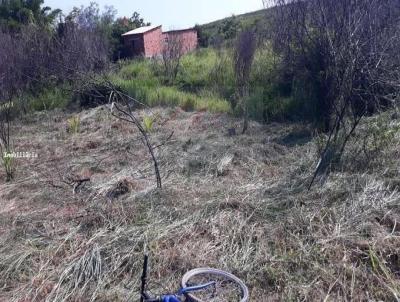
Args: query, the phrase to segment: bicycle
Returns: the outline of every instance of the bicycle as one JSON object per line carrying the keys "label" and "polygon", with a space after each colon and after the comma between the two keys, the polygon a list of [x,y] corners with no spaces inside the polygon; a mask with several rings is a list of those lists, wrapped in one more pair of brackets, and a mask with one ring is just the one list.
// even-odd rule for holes
{"label": "bicycle", "polygon": [[232,274],[221,270],[210,268],[199,268],[188,271],[182,278],[181,287],[175,294],[166,294],[154,297],[146,290],[147,284],[148,255],[144,256],[143,270],[141,278],[140,302],[184,302],[182,301],[193,302],[248,302],[249,298],[249,292],[247,286],[237,277]]}

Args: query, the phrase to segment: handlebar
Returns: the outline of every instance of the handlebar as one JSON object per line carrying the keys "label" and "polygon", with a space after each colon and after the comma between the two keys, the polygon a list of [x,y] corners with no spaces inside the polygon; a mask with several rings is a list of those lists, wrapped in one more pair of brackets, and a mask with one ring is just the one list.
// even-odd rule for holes
{"label": "handlebar", "polygon": [[216,284],[216,283],[217,282],[214,281],[201,285],[194,286],[180,289],[178,295],[182,295],[195,291],[201,290]]}
{"label": "handlebar", "polygon": [[[144,302],[144,299],[146,299],[150,298],[145,291],[146,289],[147,270],[148,264],[148,255],[146,254],[145,253],[144,258],[143,269],[141,279],[142,283],[141,284],[141,288],[140,295],[141,293],[140,302]],[[159,302],[157,301],[150,301],[153,302]]]}

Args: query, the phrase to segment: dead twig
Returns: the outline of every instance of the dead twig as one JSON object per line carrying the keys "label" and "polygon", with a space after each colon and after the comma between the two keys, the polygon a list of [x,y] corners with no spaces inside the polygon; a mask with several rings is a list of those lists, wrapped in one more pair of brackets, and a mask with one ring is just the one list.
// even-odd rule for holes
{"label": "dead twig", "polygon": [[[135,116],[129,104],[128,100],[136,102],[133,98],[121,93],[114,86],[110,85],[112,91],[110,94],[110,101],[112,104],[112,108],[116,110],[116,113],[112,109],[111,113],[114,117],[134,125],[138,129],[142,136],[143,143],[147,148],[152,160],[154,167],[155,174],[156,178],[157,188],[162,188],[162,183],[159,169],[159,165],[156,157],[154,153],[154,148],[151,143],[149,136],[139,119]],[[117,104],[120,102],[124,105],[126,109],[123,109],[121,105]],[[142,104],[138,102],[137,103]]]}

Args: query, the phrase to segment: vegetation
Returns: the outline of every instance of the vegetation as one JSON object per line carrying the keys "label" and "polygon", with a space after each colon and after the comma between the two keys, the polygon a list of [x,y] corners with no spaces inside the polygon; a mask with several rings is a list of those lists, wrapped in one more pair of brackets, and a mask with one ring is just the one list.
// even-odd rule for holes
{"label": "vegetation", "polygon": [[[163,190],[155,189],[153,173],[139,135],[129,125],[119,120],[111,120],[105,106],[80,112],[82,130],[74,137],[65,134],[65,122],[69,114],[57,111],[50,116],[38,112],[27,121],[17,121],[17,147],[30,146],[41,155],[34,162],[22,160],[18,163],[19,172],[13,182],[0,184],[2,209],[0,216],[3,230],[0,236],[0,299],[10,302],[14,299],[63,301],[66,297],[73,300],[124,301],[137,298],[143,250],[147,249],[152,259],[151,279],[154,283],[154,291],[164,291],[157,284],[173,291],[178,285],[182,274],[193,267],[209,266],[227,270],[241,277],[251,290],[251,301],[259,301],[258,296],[287,301],[320,301],[326,298],[337,301],[356,300],[395,301],[400,292],[398,272],[399,228],[399,161],[400,133],[395,131],[400,121],[392,111],[381,117],[387,122],[380,132],[394,131],[393,139],[371,163],[362,153],[364,137],[369,137],[369,124],[375,124],[374,116],[363,121],[352,145],[345,152],[343,160],[324,185],[315,186],[310,193],[306,189],[314,168],[318,145],[309,128],[300,124],[274,124],[267,126],[252,122],[246,134],[226,137],[225,125],[241,125],[241,120],[230,116],[159,108],[151,109],[161,117],[153,124],[152,139],[158,146],[173,131],[173,139],[157,150],[163,181]],[[68,181],[85,169],[92,173],[91,180],[73,193]],[[216,173],[220,162],[229,152],[234,158],[223,173]],[[139,117],[150,116],[147,109],[136,111]],[[366,147],[373,152],[374,147],[368,143]]]}
{"label": "vegetation", "polygon": [[[160,69],[163,68],[161,63],[143,60],[137,61],[121,63],[121,67],[118,72],[110,74],[110,79],[113,84],[121,89],[129,95],[141,101],[150,106],[179,106],[186,110],[208,110],[211,112],[228,112],[231,110],[228,102],[216,94],[212,93],[207,94],[203,93],[197,93],[179,88],[180,85],[186,86],[182,83],[183,79],[178,73],[175,85],[166,85],[167,80],[165,79],[164,74]],[[184,67],[189,65],[187,57],[182,63]],[[191,84],[197,86],[198,82],[192,82]]]}
{"label": "vegetation", "polygon": [[[400,95],[400,2],[395,0],[276,0],[273,8],[198,26],[201,44],[209,47],[184,55],[179,40],[165,46],[162,58],[124,60],[121,32],[148,24],[135,12],[131,18],[116,19],[116,11],[111,6],[101,12],[97,4],[76,8],[64,15],[43,6],[43,1],[0,1],[0,146],[3,168],[0,175],[7,183],[0,183],[0,301],[125,301],[136,297],[143,251],[151,253],[151,280],[172,290],[178,285],[180,276],[192,267],[213,266],[230,271],[242,278],[251,290],[252,301],[394,301],[400,298],[399,258],[400,242],[400,170],[400,117],[398,106]],[[18,159],[7,155],[29,148],[40,158]],[[244,120],[243,132],[237,131]]]}
{"label": "vegetation", "polygon": [[1,102],[0,113],[0,151],[3,165],[6,176],[6,181],[10,181],[14,178],[15,170],[15,163],[14,159],[10,155],[12,151],[12,146],[13,144],[11,131],[12,131],[11,127],[12,121],[15,115],[15,106],[13,100],[9,99],[10,100]]}
{"label": "vegetation", "polygon": [[67,122],[68,122],[68,132],[72,134],[77,134],[79,132],[80,128],[80,120],[79,116],[74,116],[70,118],[69,118]]}
{"label": "vegetation", "polygon": [[153,127],[155,120],[153,117],[149,116],[144,116],[143,119],[143,127],[145,131],[149,133],[152,132],[154,128]]}
{"label": "vegetation", "polygon": [[40,111],[53,110],[57,108],[65,108],[71,100],[71,93],[69,90],[69,88],[64,86],[65,87],[58,87],[48,88],[42,89],[40,93],[36,95],[27,95],[27,103],[29,107],[28,110],[31,111]]}
{"label": "vegetation", "polygon": [[[125,58],[127,57],[126,51],[123,40],[122,34],[123,34],[129,31],[143,26],[148,26],[152,24],[149,22],[145,22],[143,18],[141,18],[140,14],[136,12],[129,18],[117,18],[108,28],[109,32],[108,33],[111,44],[112,57],[114,61]],[[111,20],[114,20],[114,15],[112,15]]]}
{"label": "vegetation", "polygon": [[217,46],[224,43],[230,44],[236,37],[239,32],[243,30],[252,29],[254,30],[258,38],[262,39],[268,36],[268,29],[270,26],[270,18],[271,10],[265,9],[236,16],[234,15],[227,18],[202,25],[196,25],[196,29],[198,30],[200,47]]}
{"label": "vegetation", "polygon": [[57,9],[53,10],[49,7],[43,7],[44,0],[5,0],[0,2],[0,28],[15,31],[19,31],[24,25],[35,24],[48,29],[53,25],[57,17],[61,14],[61,10]]}
{"label": "vegetation", "polygon": [[[151,106],[178,106],[199,110],[207,109],[213,112],[233,112],[239,116],[242,112],[240,108],[236,108],[237,99],[236,94],[236,83],[233,59],[233,50],[229,49],[218,50],[211,48],[197,50],[196,52],[181,57],[180,65],[176,78],[172,82],[165,76],[162,63],[157,61],[138,60],[121,62],[117,71],[110,75],[111,82],[122,89],[127,93]],[[254,56],[254,64],[250,71],[248,87],[247,108],[250,119],[263,122],[280,121],[287,120],[292,121],[309,120],[313,117],[308,104],[291,96],[291,86],[285,83],[280,83],[279,65],[280,59],[272,50],[269,43],[256,49]]]}
{"label": "vegetation", "polygon": [[317,176],[329,173],[330,167],[339,162],[346,146],[360,122],[366,116],[390,108],[400,93],[396,76],[393,72],[398,67],[398,49],[400,45],[400,36],[397,31],[399,24],[400,8],[394,1],[356,1],[350,5],[347,0],[333,2],[329,1],[310,1],[306,4],[302,1],[289,1],[279,0],[274,30],[274,49],[282,55],[282,65],[290,82],[297,82],[305,88],[300,94],[293,91],[290,93],[305,102],[311,103],[317,108],[313,118],[317,127],[324,132],[329,132],[329,138],[320,156],[320,160],[310,187]]}
{"label": "vegetation", "polygon": [[11,181],[14,177],[15,165],[15,161],[10,152],[5,151],[1,156],[2,156],[2,160],[6,175],[6,181]]}
{"label": "vegetation", "polygon": [[248,112],[247,99],[249,96],[249,84],[250,74],[254,58],[254,55],[256,47],[256,41],[254,33],[250,31],[243,31],[238,38],[237,42],[235,46],[234,57],[235,85],[236,85],[236,96],[238,105],[240,108],[244,117],[244,124],[242,132],[244,134],[248,127],[248,120],[249,116]]}

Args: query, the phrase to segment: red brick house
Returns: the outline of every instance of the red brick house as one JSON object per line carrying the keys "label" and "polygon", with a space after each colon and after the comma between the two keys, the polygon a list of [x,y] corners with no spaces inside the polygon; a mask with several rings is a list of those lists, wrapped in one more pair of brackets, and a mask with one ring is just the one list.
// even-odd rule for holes
{"label": "red brick house", "polygon": [[160,56],[166,44],[173,39],[179,39],[182,43],[184,53],[192,51],[196,49],[198,45],[198,40],[197,31],[194,29],[174,30],[172,31],[162,32],[162,26],[145,26],[128,32],[122,35],[124,40],[125,47],[127,51],[127,55],[131,57],[138,56],[142,56],[150,58]]}

